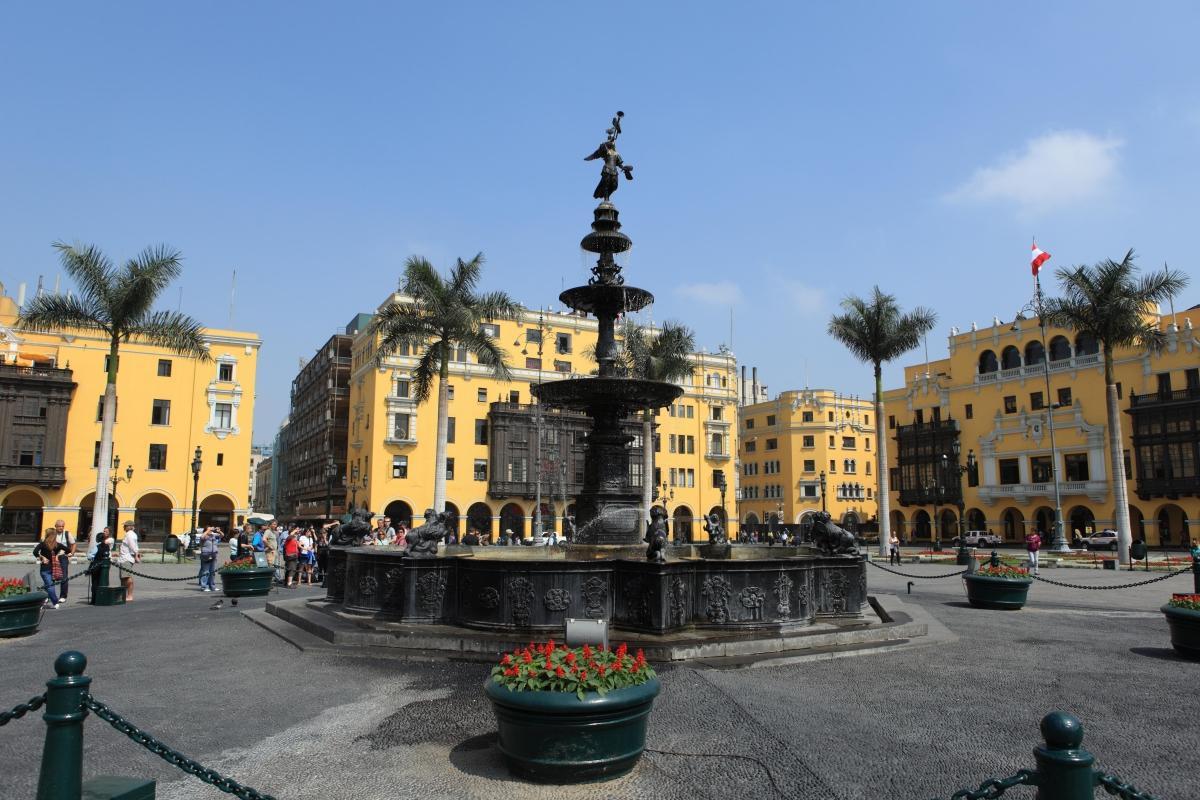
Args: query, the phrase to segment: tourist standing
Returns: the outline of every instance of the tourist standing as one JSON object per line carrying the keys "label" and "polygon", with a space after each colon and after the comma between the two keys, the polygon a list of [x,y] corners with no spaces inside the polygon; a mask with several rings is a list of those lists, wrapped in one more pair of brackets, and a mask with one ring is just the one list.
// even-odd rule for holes
{"label": "tourist standing", "polygon": [[329,541],[328,531],[323,527],[316,531],[316,549],[317,577],[321,582],[322,587],[324,584],[328,561]]}
{"label": "tourist standing", "polygon": [[308,586],[312,586],[313,568],[315,561],[314,541],[312,537],[312,529],[308,527],[298,538],[300,562],[299,561],[300,575],[296,583],[305,582]]}
{"label": "tourist standing", "polygon": [[298,585],[298,569],[300,549],[299,540],[296,529],[292,529],[284,543],[283,550],[285,569],[285,588],[290,588],[294,585]]}
{"label": "tourist standing", "polygon": [[1039,564],[1038,557],[1042,541],[1040,536],[1036,530],[1026,536],[1026,547],[1028,554],[1030,568],[1035,576],[1038,574],[1038,570]]}
{"label": "tourist standing", "polygon": [[215,570],[218,557],[221,538],[220,532],[211,527],[205,528],[200,539],[200,569],[198,579],[200,586],[203,592],[215,591]]}
{"label": "tourist standing", "polygon": [[[55,529],[58,543],[66,547],[66,552],[59,555],[59,560],[63,578],[68,578],[70,566],[70,558],[76,554],[76,540],[65,528],[65,521],[60,519],[55,522]],[[60,600],[66,602],[68,595],[69,582],[63,581],[59,594]]]}
{"label": "tourist standing", "polygon": [[44,605],[58,609],[63,603],[57,595],[55,582],[61,579],[64,575],[60,557],[67,550],[58,540],[58,533],[55,528],[46,528],[41,541],[34,547],[33,554],[38,563],[40,576],[48,598]]}
{"label": "tourist standing", "polygon": [[900,541],[895,531],[890,533],[889,544],[889,564],[893,564],[897,565],[901,564],[900,547]]}
{"label": "tourist standing", "polygon": [[[141,560],[140,548],[137,534],[133,522],[128,521],[124,523],[124,534],[120,543],[118,563],[119,567],[130,567]],[[125,591],[125,600],[130,603],[133,599],[133,576],[122,573],[121,581]]]}
{"label": "tourist standing", "polygon": [[268,566],[275,566],[277,553],[278,531],[278,525],[273,520],[263,534],[264,550]]}
{"label": "tourist standing", "polygon": [[110,527],[106,527],[94,535],[87,556],[91,563],[88,569],[90,573],[92,597],[94,602],[103,575],[107,574],[107,570],[102,570],[103,565],[111,559],[111,549],[114,543]]}

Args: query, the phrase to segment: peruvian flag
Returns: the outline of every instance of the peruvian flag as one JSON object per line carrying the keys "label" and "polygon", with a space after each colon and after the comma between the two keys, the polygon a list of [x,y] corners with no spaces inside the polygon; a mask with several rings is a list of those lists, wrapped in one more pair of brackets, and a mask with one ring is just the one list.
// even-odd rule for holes
{"label": "peruvian flag", "polygon": [[1035,240],[1032,245],[1031,267],[1033,276],[1037,277],[1041,266],[1052,257],[1050,254],[1045,252],[1038,248]]}

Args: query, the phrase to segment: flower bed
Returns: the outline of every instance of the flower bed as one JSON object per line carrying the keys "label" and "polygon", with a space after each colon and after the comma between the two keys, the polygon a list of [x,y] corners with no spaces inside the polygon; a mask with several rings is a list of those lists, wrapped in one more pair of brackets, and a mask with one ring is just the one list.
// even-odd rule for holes
{"label": "flower bed", "polygon": [[42,606],[47,597],[44,591],[30,591],[21,579],[0,579],[0,637],[12,637],[32,634],[36,632],[40,621]]}
{"label": "flower bed", "polygon": [[543,645],[532,645],[504,655],[485,685],[499,728],[499,747],[511,771],[523,777],[550,783],[575,783],[609,779],[631,771],[644,751],[646,726],[660,683],[640,650],[631,657],[624,643],[615,650],[556,646],[552,640]]}
{"label": "flower bed", "polygon": [[274,569],[270,567],[257,567],[253,556],[228,562],[218,570],[221,580],[224,595],[228,597],[243,597],[264,596],[268,594],[271,588],[274,576]]}
{"label": "flower bed", "polygon": [[976,572],[963,575],[969,603],[974,607],[1007,610],[1016,610],[1022,608],[1026,601],[1029,588],[1032,582],[1027,569],[1002,564],[995,567],[989,564],[982,567]]}

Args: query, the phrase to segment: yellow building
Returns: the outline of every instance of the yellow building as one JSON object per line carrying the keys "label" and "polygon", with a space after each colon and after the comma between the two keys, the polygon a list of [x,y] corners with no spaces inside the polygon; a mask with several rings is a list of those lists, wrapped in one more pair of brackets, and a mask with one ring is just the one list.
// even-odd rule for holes
{"label": "yellow building", "polygon": [[[530,387],[540,381],[587,375],[597,369],[591,354],[597,339],[597,320],[580,315],[526,310],[519,321],[495,321],[488,330],[507,352],[513,380],[499,382],[463,348],[450,364],[450,417],[447,472],[447,509],[460,518],[459,535],[471,526],[496,538],[506,529],[531,535],[538,478],[541,482],[543,529],[562,531],[562,514],[573,514],[572,501],[582,481],[583,417],[546,410],[542,415],[541,461],[537,463],[529,432],[535,425]],[[403,351],[376,365],[376,333],[369,327],[354,340],[351,380],[347,487],[352,502],[406,524],[432,506],[437,417],[436,392],[422,405],[414,401],[410,375],[417,357]],[[727,352],[693,354],[694,373],[680,383],[686,392],[673,406],[657,414],[655,485],[680,531],[698,540],[706,538],[698,517],[720,508],[722,475],[727,485],[727,503],[733,503],[732,453],[736,452],[735,400],[737,395],[734,357]],[[640,455],[634,455],[629,484],[639,491],[642,484]],[[641,448],[640,419],[629,426],[636,454]],[[404,300],[396,294],[384,304]]]}
{"label": "yellow building", "polygon": [[[1027,532],[1052,532],[1054,515],[1054,455],[1057,463],[1066,538],[1115,527],[1115,502],[1111,484],[1102,355],[1091,337],[1056,328],[1048,328],[1044,344],[1036,318],[965,331],[951,330],[948,358],[905,368],[905,386],[885,392],[889,449],[892,529],[905,539],[930,539],[934,519],[945,541],[956,535],[960,497],[968,530],[990,530],[1009,541],[1020,541]],[[1175,545],[1200,533],[1200,480],[1197,476],[1200,435],[1200,349],[1195,326],[1200,323],[1200,306],[1178,314],[1149,317],[1167,335],[1167,350],[1158,354],[1123,348],[1115,354],[1132,534],[1150,543]],[[962,467],[973,454],[978,466],[959,477],[955,469],[942,467],[942,453],[949,454],[958,440]],[[1050,412],[1053,416],[1054,449],[1051,443]]]}
{"label": "yellow building", "polygon": [[[204,362],[133,340],[122,345],[117,385],[118,405],[114,431],[115,503],[110,494],[110,519],[133,520],[153,539],[189,530],[193,501],[192,463],[197,447],[202,449],[198,504],[200,520],[227,528],[249,512],[248,483],[259,337],[251,333],[207,328],[204,333],[212,361]],[[106,380],[108,341],[90,330],[57,335],[16,330],[17,303],[0,295],[0,379],[6,392],[0,409],[0,536],[26,541],[61,517],[72,532],[89,532],[101,426],[99,413]]]}
{"label": "yellow building", "polygon": [[802,525],[813,512],[825,510],[843,526],[853,530],[877,516],[873,406],[872,402],[823,388],[782,392],[776,399],[742,406],[738,413],[741,428],[739,517],[746,527],[777,521]]}

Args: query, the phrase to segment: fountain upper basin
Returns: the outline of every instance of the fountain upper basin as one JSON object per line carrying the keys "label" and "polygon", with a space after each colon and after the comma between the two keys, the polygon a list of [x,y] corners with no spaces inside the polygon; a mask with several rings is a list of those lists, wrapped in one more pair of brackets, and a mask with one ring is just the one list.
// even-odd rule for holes
{"label": "fountain upper basin", "polygon": [[669,383],[621,378],[587,377],[550,382],[530,387],[531,391],[540,401],[550,405],[583,411],[607,407],[618,407],[626,409],[659,408],[667,406],[683,394],[683,388]]}

